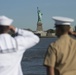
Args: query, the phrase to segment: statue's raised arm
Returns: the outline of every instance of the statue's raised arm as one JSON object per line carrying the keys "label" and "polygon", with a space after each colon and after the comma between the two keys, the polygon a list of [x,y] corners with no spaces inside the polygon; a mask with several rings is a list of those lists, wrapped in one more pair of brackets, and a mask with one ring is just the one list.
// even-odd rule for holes
{"label": "statue's raised arm", "polygon": [[38,18],[38,22],[42,22],[42,14],[38,7],[37,8]]}

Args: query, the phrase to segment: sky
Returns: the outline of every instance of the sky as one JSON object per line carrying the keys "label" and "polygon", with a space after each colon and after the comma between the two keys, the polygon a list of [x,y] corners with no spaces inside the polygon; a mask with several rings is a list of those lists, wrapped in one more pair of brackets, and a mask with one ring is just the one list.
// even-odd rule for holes
{"label": "sky", "polygon": [[72,24],[72,26],[75,26],[76,24],[76,0],[0,0],[0,15],[3,15],[8,17],[14,20],[12,24],[13,25],[16,27],[21,28],[30,29],[35,31],[37,28],[37,22],[38,18],[37,13],[37,7],[39,7],[39,8],[43,14],[42,17],[43,29],[44,31],[49,29],[53,29],[54,27],[54,21],[52,19],[53,16],[60,16],[72,18],[75,20]]}

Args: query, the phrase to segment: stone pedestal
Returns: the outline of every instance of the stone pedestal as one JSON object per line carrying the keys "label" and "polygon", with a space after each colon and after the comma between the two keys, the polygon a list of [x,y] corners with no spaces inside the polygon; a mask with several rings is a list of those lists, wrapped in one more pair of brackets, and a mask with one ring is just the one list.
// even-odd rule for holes
{"label": "stone pedestal", "polygon": [[37,31],[43,31],[42,24],[41,22],[37,22]]}

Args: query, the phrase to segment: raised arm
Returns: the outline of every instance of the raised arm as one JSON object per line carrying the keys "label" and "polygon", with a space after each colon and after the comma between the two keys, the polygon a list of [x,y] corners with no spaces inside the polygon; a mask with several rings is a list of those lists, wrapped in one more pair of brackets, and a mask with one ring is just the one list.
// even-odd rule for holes
{"label": "raised arm", "polygon": [[27,30],[19,29],[12,26],[9,28],[11,29],[16,33],[18,33],[18,36],[15,37],[16,40],[18,45],[19,45],[19,47],[27,49],[32,47],[38,43],[40,39],[39,38],[39,37],[32,32]]}

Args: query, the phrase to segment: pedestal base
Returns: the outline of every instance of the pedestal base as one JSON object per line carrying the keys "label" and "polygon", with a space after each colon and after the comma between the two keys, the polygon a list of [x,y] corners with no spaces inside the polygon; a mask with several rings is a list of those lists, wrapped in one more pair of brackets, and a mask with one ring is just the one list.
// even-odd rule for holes
{"label": "pedestal base", "polygon": [[43,23],[38,22],[37,25],[37,31],[43,31],[42,24]]}

